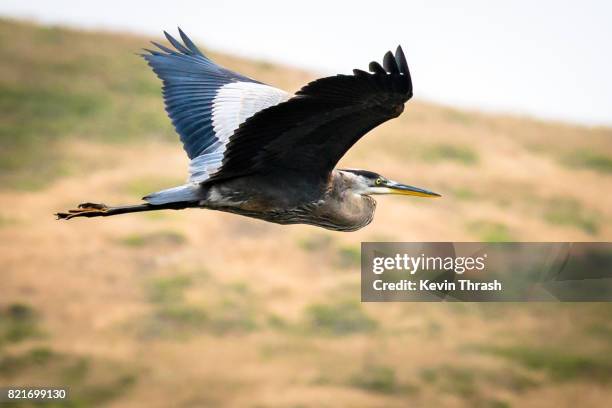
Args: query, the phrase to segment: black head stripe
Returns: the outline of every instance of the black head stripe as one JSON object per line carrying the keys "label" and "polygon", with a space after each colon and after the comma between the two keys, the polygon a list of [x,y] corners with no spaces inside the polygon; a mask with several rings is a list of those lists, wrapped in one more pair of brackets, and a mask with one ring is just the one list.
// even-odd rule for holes
{"label": "black head stripe", "polygon": [[374,172],[366,170],[354,169],[338,169],[345,172],[350,172],[356,175],[358,175],[368,179],[372,179],[373,180],[378,178],[382,176]]}

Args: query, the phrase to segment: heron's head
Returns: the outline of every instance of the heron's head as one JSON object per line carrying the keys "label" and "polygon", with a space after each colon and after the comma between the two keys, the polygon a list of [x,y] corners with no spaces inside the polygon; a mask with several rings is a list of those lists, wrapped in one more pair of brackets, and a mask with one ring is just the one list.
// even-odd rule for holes
{"label": "heron's head", "polygon": [[388,179],[376,173],[367,170],[347,169],[343,169],[339,172],[346,176],[351,184],[351,190],[357,194],[366,195],[379,195],[386,194],[407,195],[425,197],[440,197],[440,194],[416,187],[399,183]]}

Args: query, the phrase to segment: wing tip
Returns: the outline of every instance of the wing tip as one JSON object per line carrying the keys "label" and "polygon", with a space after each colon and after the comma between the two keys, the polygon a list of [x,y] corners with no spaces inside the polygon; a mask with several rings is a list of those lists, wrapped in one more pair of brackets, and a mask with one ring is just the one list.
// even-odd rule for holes
{"label": "wing tip", "polygon": [[385,53],[383,57],[383,61],[382,65],[376,61],[371,61],[368,67],[370,72],[377,74],[409,74],[408,66],[406,60],[402,47],[398,45],[394,54],[390,50]]}
{"label": "wing tip", "polygon": [[409,70],[404,51],[403,50],[401,46],[402,45],[398,45],[396,49],[395,55],[395,59],[401,73],[409,75]]}
{"label": "wing tip", "polygon": [[154,41],[150,42],[159,50],[143,49],[149,54],[139,54],[144,57],[159,56],[177,56],[184,55],[194,57],[199,57],[208,60],[208,59],[185,33],[180,27],[177,27],[182,43],[174,37],[167,31],[163,30],[164,36],[174,49]]}
{"label": "wing tip", "polygon": [[165,30],[163,32],[165,37],[174,49],[170,48],[155,41],[150,42],[166,54],[161,53],[158,51],[152,52],[150,49],[145,51],[152,53],[149,55],[186,55],[192,57],[200,57],[209,60],[206,57],[189,37],[181,27],[177,27],[179,35],[182,41],[182,43]]}
{"label": "wing tip", "polygon": [[388,74],[399,74],[400,72],[397,62],[391,51],[387,51],[384,56],[383,59],[383,65]]}
{"label": "wing tip", "polygon": [[203,56],[202,52],[199,49],[195,44],[180,27],[177,26],[178,31],[181,38],[183,42],[192,53],[196,55]]}
{"label": "wing tip", "polygon": [[408,98],[412,97],[413,91],[412,80],[404,52],[400,44],[396,49],[395,54],[390,51],[386,52],[383,57],[382,65],[376,61],[371,61],[368,66],[368,72],[358,69],[353,69],[353,76],[357,77],[372,76],[383,76],[391,75],[397,78],[394,81],[400,90],[406,94]]}
{"label": "wing tip", "polygon": [[396,49],[395,58],[401,74],[405,77],[408,90],[408,92],[412,97],[413,91],[413,87],[410,70],[406,59],[405,54],[401,46],[402,45],[398,45]]}
{"label": "wing tip", "polygon": [[355,77],[362,77],[367,75],[372,76],[385,76],[390,75],[394,77],[394,82],[398,88],[397,89],[406,94],[409,100],[413,95],[413,87],[410,73],[403,49],[402,49],[401,45],[398,45],[394,55],[391,51],[387,51],[384,55],[382,65],[376,61],[369,62],[368,69],[371,72],[367,72],[357,69],[352,70]]}

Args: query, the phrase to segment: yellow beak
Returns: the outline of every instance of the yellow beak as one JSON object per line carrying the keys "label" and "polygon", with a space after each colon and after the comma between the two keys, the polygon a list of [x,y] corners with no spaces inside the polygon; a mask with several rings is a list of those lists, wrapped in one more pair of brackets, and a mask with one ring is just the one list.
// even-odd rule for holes
{"label": "yellow beak", "polygon": [[440,194],[423,189],[416,187],[402,184],[393,182],[390,182],[385,185],[389,190],[389,194],[406,195],[424,197],[441,197]]}

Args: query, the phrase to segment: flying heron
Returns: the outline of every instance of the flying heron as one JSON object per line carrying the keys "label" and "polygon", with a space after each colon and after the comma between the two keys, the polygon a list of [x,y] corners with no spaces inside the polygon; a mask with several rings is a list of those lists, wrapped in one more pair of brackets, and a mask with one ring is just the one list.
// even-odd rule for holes
{"label": "flying heron", "polygon": [[335,169],[337,162],[358,140],[373,128],[401,114],[405,104],[413,95],[412,81],[404,53],[399,45],[394,56],[390,51],[385,54],[382,66],[376,62],[369,63],[369,73],[355,68],[352,75],[339,75],[318,79],[306,85],[293,95],[217,65],[203,54],[179,27],[181,42],[164,32],[173,49],[154,42],[157,50],[145,49],[144,58],[163,83],[163,93],[166,109],[190,159],[189,178],[186,184],[149,194],[143,198],[144,203],[126,206],[107,206],[103,204],[83,203],[76,209],[56,214],[59,219],[71,219],[77,217],[103,217],[127,213],[168,209],[201,208],[224,211],[280,224],[308,224],[338,231],[352,231],[360,229],[372,221],[376,205],[373,194],[399,194],[426,197],[440,197],[436,193],[390,180],[372,171],[349,169]]}

